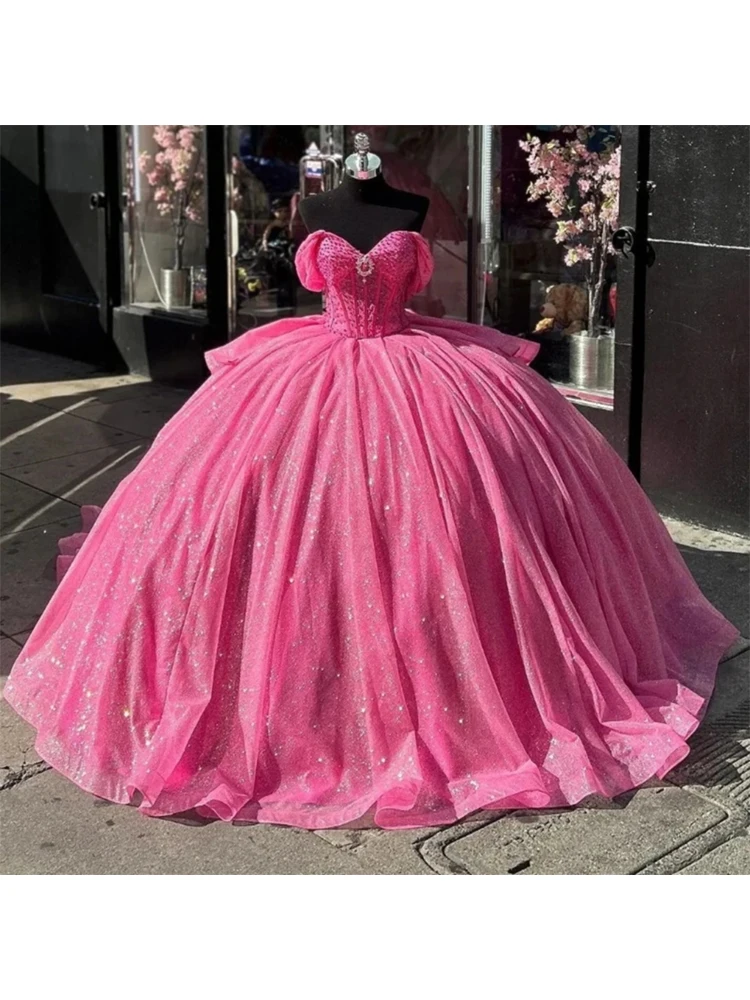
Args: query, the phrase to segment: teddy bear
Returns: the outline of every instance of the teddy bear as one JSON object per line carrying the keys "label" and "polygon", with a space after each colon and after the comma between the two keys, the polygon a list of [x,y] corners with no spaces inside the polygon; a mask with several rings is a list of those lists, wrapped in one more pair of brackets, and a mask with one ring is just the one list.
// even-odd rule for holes
{"label": "teddy bear", "polygon": [[546,299],[542,309],[542,318],[536,326],[534,332],[539,334],[548,333],[560,333],[568,335],[580,332],[585,328],[585,322],[587,314],[587,297],[585,289],[577,285],[569,284],[558,284],[549,286],[546,293]]}

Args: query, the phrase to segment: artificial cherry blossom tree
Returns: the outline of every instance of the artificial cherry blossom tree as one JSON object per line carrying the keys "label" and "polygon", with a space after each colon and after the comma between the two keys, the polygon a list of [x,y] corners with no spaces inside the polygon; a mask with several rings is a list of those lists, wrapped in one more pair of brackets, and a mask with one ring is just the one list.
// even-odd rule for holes
{"label": "artificial cherry blossom tree", "polygon": [[183,268],[185,236],[188,223],[201,221],[203,192],[202,125],[155,125],[153,135],[154,140],[160,151],[153,155],[142,151],[139,158],[139,167],[153,190],[153,198],[160,216],[171,218],[175,236],[175,248],[174,267],[179,270]]}
{"label": "artificial cherry blossom tree", "polygon": [[561,127],[567,138],[542,142],[539,137],[530,135],[519,144],[525,152],[533,179],[528,189],[529,201],[544,199],[548,211],[558,221],[554,240],[566,246],[565,262],[569,267],[581,262],[585,265],[588,296],[588,336],[595,336],[601,313],[607,256],[614,252],[610,237],[617,224],[619,207],[620,145],[613,136],[607,136],[596,150],[591,148],[599,130],[597,126],[569,125]]}

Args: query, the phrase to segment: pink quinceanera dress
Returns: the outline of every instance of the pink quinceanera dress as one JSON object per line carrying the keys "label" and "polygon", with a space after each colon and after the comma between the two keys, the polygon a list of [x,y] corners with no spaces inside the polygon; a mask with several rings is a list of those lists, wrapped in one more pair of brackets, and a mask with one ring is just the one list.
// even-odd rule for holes
{"label": "pink quinceanera dress", "polygon": [[596,429],[529,365],[537,346],[492,330],[406,311],[403,304],[431,278],[432,257],[422,236],[398,230],[364,256],[338,235],[316,231],[300,247],[296,265],[307,288],[326,291],[325,315],[277,321],[205,354],[211,375],[161,431],[136,469],[121,482],[89,530],[14,667],[4,694],[37,731],[39,755],[85,790],[158,816],[196,809],[205,816],[321,828],[360,820],[388,828],[446,824],[481,808],[560,807],[595,793],[610,797],[670,771],[684,756],[712,689],[718,660],[739,632],[703,597],[656,512],[628,469]]}

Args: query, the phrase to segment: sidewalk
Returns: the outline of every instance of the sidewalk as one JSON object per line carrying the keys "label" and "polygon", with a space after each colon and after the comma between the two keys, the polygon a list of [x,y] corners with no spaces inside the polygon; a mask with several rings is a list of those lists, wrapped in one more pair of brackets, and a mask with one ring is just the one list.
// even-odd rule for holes
{"label": "sidewalk", "polygon": [[[0,872],[23,874],[750,874],[750,641],[743,638],[720,668],[718,686],[704,723],[693,738],[691,757],[663,782],[655,782],[612,803],[596,802],[572,810],[489,815],[441,830],[432,829],[397,832],[350,830],[309,832],[267,825],[233,827],[218,822],[200,826],[143,817],[133,808],[111,805],[80,791],[41,762],[33,749],[33,731],[0,701]],[[53,590],[56,539],[80,529],[80,505],[105,502],[121,478],[133,469],[164,422],[183,404],[188,394],[132,376],[107,376],[79,362],[2,344],[2,593],[0,597],[0,672],[3,681]],[[701,587],[711,601],[750,637],[750,542],[675,522],[666,522]]]}

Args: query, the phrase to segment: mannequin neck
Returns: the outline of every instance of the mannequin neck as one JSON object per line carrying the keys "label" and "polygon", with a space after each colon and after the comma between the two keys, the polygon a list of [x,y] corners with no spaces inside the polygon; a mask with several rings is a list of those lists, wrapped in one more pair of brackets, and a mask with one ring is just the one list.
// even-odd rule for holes
{"label": "mannequin neck", "polygon": [[359,180],[346,173],[340,185],[330,191],[302,199],[299,204],[299,212],[308,232],[324,229],[342,236],[363,254],[370,251],[387,233],[397,230],[421,231],[429,206],[429,199],[421,195],[411,193],[389,186],[382,174],[367,180]]}
{"label": "mannequin neck", "polygon": [[376,177],[364,180],[357,179],[349,174],[345,174],[340,185],[339,189],[346,198],[363,203],[379,203],[385,193],[392,190],[385,180],[382,170]]}

